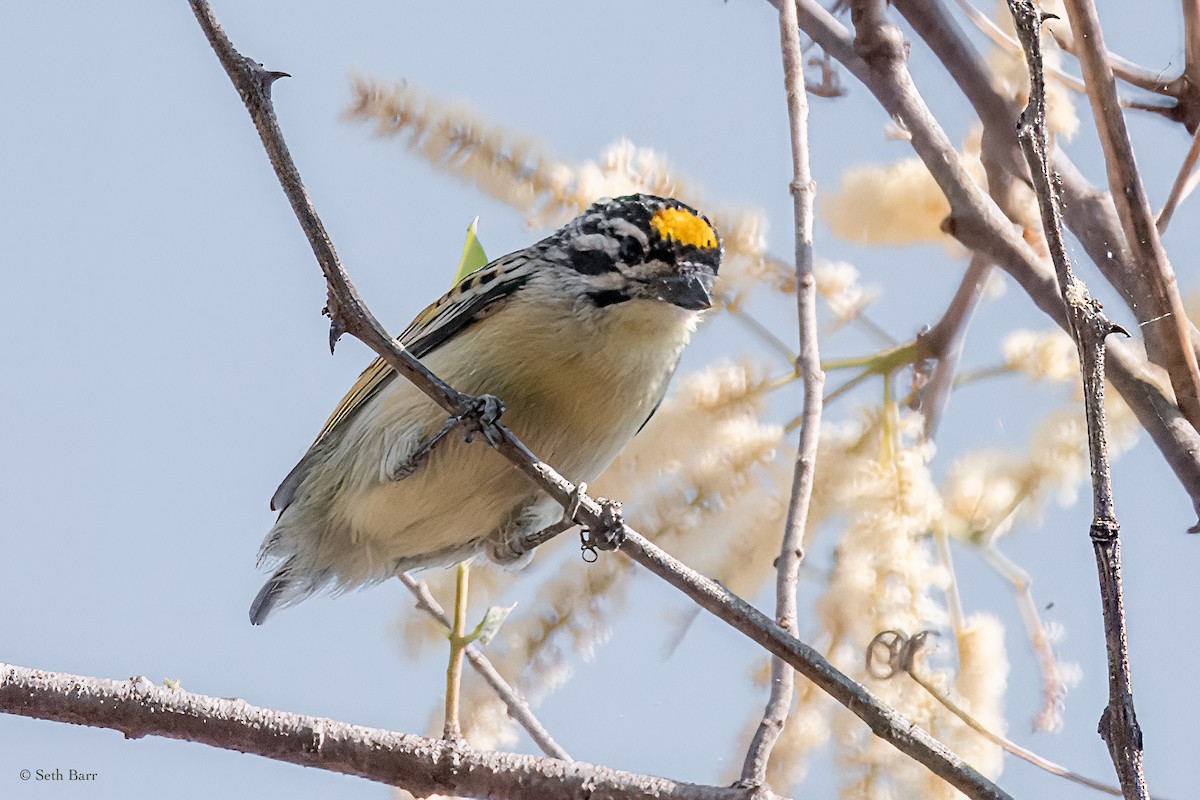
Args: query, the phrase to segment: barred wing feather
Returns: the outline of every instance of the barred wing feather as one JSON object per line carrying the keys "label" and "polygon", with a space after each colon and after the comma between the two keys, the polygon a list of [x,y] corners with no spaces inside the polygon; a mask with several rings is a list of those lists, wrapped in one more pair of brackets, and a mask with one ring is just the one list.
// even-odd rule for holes
{"label": "barred wing feather", "polygon": [[[418,358],[423,358],[449,339],[475,322],[499,310],[529,280],[530,268],[527,255],[513,254],[496,260],[468,276],[441,298],[421,312],[396,340]],[[317,455],[318,446],[350,419],[395,377],[395,371],[380,358],[376,358],[367,368],[337,406],[305,455],[281,483],[272,498],[271,509],[281,511],[287,507]]]}

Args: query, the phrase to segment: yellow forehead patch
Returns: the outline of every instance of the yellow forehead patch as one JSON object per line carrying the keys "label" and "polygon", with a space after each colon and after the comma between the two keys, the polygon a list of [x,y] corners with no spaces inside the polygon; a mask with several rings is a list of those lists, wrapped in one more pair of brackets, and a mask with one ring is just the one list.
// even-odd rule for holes
{"label": "yellow forehead patch", "polygon": [[673,239],[683,244],[703,248],[716,248],[718,244],[716,233],[708,222],[688,210],[677,208],[664,208],[655,212],[651,219],[651,226],[665,239]]}

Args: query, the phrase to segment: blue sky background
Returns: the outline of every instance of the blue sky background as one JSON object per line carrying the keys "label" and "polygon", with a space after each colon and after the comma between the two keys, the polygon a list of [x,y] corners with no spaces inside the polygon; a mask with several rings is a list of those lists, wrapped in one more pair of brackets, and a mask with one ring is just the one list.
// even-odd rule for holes
{"label": "blue sky background", "polygon": [[[0,477],[5,534],[0,566],[0,661],[111,678],[176,678],[189,690],[396,730],[423,732],[442,692],[442,658],[407,661],[391,632],[397,616],[416,613],[399,583],[333,600],[316,599],[252,629],[245,610],[263,578],[253,569],[257,546],[272,521],[268,498],[370,355],[353,340],[327,355],[323,281],[243,109],[184,2],[9,4],[0,27],[1,82],[0,213],[9,340],[0,353],[0,411],[7,422]],[[589,160],[621,135],[664,153],[721,205],[761,206],[772,224],[771,250],[791,253],[790,167],[774,11],[766,2],[432,3],[287,3],[215,3],[216,14],[241,51],[295,77],[276,85],[276,108],[306,183],[354,280],[376,314],[396,331],[447,286],[460,253],[464,226],[478,213],[487,252],[497,256],[534,240],[518,214],[340,119],[352,68],[381,79],[406,78],[438,94],[465,100],[494,122],[539,135],[564,160]],[[748,678],[758,654],[748,640],[703,616],[669,659],[664,653],[664,614],[688,607],[675,591],[644,575],[606,645],[538,713],[578,759],[690,781],[719,781],[743,756],[735,737],[764,699]],[[1185,495],[1145,437],[1115,468],[1117,508],[1122,523],[1135,688],[1152,791],[1176,800],[1194,795],[1196,774],[1191,721],[1200,711],[1195,675],[1198,541],[1182,532],[1196,520]],[[364,781],[186,743],[0,716],[0,797],[387,797],[387,788]],[[1093,730],[1106,696],[1103,641],[1086,505],[1047,514],[1044,528],[1018,528],[1001,546],[1033,574],[1039,603],[1068,631],[1059,652],[1084,668],[1059,736],[1029,735],[1025,725],[1037,703],[1036,673],[1007,590],[970,550],[957,550],[967,607],[995,610],[1009,625],[1009,719],[1014,738],[1090,776],[1111,776],[1107,753]],[[837,241],[818,226],[818,253],[850,260],[885,293],[873,316],[900,339],[938,318],[963,267],[938,246],[866,251]],[[955,397],[940,438],[939,471],[964,447],[984,442],[1019,446],[1039,412],[1063,396],[1011,378],[975,385]],[[819,186],[832,188],[849,163],[907,158],[908,144],[884,138],[885,116],[846,75],[847,97],[812,101],[812,164]],[[1119,4],[1099,2],[1112,49],[1173,75],[1181,60],[1177,4]],[[1152,203],[1161,205],[1189,141],[1181,128],[1135,116],[1132,127]],[[979,313],[964,362],[969,367],[996,363],[1004,330],[1048,325],[1010,281],[1009,292]],[[918,44],[911,59],[922,90],[957,142],[970,124],[965,103]],[[1185,291],[1196,287],[1197,201],[1179,209],[1166,240]],[[1000,782],[1017,797],[1096,797],[1011,760]],[[713,326],[687,356],[692,366],[758,347],[738,331]],[[99,772],[90,786],[20,782],[21,768]],[[1103,184],[1102,164],[1086,123],[1070,152],[1094,180]],[[805,797],[832,797],[831,767],[818,755]],[[789,339],[789,304],[764,300],[760,307]],[[848,335],[823,346],[829,356],[861,353],[867,341]]]}

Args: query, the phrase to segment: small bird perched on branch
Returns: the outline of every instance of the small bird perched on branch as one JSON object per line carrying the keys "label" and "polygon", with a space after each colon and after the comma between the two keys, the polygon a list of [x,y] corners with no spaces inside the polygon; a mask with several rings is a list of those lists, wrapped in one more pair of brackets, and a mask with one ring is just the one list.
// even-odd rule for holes
{"label": "small bird perched on branch", "polygon": [[[719,236],[705,216],[679,201],[643,194],[599,201],[547,239],[492,262],[467,277],[415,319],[397,339],[439,377],[461,393],[496,396],[505,405],[504,423],[536,454],[573,481],[591,481],[599,475],[655,412],[702,311],[712,305],[712,290],[722,253]],[[409,570],[454,564],[482,554],[503,562],[511,544],[558,521],[563,511],[485,443],[449,433],[445,411],[379,359],[374,361],[340,403],[311,447],[275,492],[271,506],[281,513],[262,545],[258,562],[276,569],[249,608],[251,623],[262,624],[274,608],[294,604],[321,590],[341,591],[376,583]]]}

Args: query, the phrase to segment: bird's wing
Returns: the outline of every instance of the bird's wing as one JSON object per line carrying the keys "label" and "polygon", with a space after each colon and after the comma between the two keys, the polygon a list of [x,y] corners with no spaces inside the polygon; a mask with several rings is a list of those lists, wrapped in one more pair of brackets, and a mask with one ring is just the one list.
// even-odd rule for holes
{"label": "bird's wing", "polygon": [[[423,310],[396,340],[418,358],[423,358],[459,332],[503,307],[508,299],[529,281],[530,269],[526,255],[514,254],[496,260],[468,276],[437,301]],[[305,455],[282,482],[272,498],[271,509],[282,511],[291,501],[297,488],[311,467],[319,445],[351,418],[387,385],[397,373],[380,358],[376,358],[367,368],[337,406]]]}

